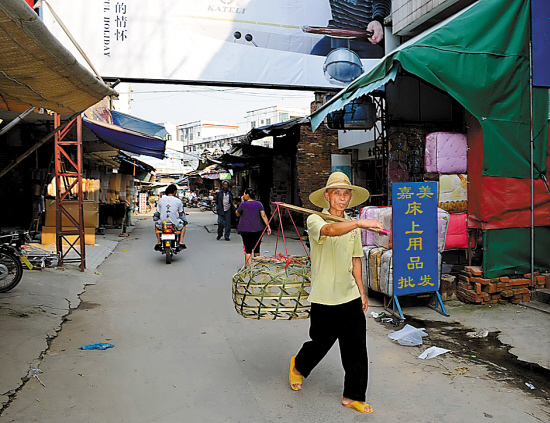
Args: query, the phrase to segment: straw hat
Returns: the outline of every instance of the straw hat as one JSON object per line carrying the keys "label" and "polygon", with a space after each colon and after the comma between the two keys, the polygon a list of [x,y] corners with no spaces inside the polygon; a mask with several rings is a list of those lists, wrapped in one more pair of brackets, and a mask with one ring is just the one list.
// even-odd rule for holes
{"label": "straw hat", "polygon": [[364,188],[356,186],[351,184],[347,175],[342,172],[333,172],[328,178],[326,186],[311,193],[309,197],[310,201],[315,205],[322,208],[329,208],[330,206],[324,195],[327,189],[348,189],[352,191],[352,196],[349,207],[354,207],[366,201],[369,197],[369,192]]}

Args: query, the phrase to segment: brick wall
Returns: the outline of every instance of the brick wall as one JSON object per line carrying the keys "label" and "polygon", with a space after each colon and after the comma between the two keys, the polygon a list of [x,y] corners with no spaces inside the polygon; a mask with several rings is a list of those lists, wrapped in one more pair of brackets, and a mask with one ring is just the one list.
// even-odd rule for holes
{"label": "brick wall", "polygon": [[309,125],[302,125],[300,129],[300,140],[298,144],[297,159],[297,168],[298,190],[302,207],[318,209],[309,202],[309,194],[314,191],[324,186],[331,172],[331,154],[343,154],[347,151],[338,149],[338,133],[328,129],[322,124],[314,134]]}
{"label": "brick wall", "polygon": [[507,276],[489,279],[482,277],[482,272],[480,267],[472,266],[467,266],[460,274],[457,289],[457,296],[459,300],[469,303],[478,304],[505,304],[509,302],[515,304],[531,300],[531,290],[536,289],[541,289],[546,287],[546,277],[537,272],[534,273],[534,286],[531,285],[531,274]]}

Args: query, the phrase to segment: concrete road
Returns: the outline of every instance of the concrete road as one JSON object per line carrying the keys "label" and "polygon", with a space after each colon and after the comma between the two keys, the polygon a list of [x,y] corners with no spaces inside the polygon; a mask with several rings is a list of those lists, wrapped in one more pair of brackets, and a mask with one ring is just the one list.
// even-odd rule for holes
{"label": "concrete road", "polygon": [[[121,242],[115,251],[98,270],[102,273],[94,285],[86,288],[80,307],[71,313],[40,365],[43,387],[33,378],[26,384],[0,418],[0,422],[130,422],[134,423],[211,422],[423,422],[515,422],[536,423],[549,421],[549,403],[525,390],[521,390],[503,381],[494,380],[485,366],[448,354],[427,362],[416,358],[424,348],[399,346],[388,339],[389,329],[368,318],[368,337],[370,360],[370,381],[368,399],[376,412],[367,417],[340,405],[343,375],[337,347],[333,349],[305,383],[302,392],[291,392],[287,379],[289,359],[307,338],[308,321],[249,321],[235,314],[231,298],[231,278],[242,262],[242,243],[235,233],[230,242],[219,241],[203,227],[216,221],[212,213],[190,212],[187,239],[190,248],[178,256],[171,265],[165,265],[163,256],[153,251],[154,239],[151,220],[139,221],[129,239]],[[99,341],[115,343],[115,348],[104,351],[81,351],[79,346]],[[467,367],[466,374],[444,375],[446,371],[454,372],[457,367]],[[273,238],[261,248],[273,252]],[[293,242],[292,251],[299,252],[299,245]]]}

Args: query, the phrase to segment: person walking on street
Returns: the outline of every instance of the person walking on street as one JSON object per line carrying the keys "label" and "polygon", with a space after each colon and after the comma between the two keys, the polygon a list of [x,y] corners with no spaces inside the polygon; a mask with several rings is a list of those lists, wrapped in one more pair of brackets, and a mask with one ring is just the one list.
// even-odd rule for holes
{"label": "person walking on street", "polygon": [[157,207],[157,211],[154,216],[157,239],[157,245],[153,248],[157,251],[161,251],[161,241],[160,236],[163,226],[163,221],[170,222],[174,225],[179,236],[179,244],[177,248],[178,252],[187,248],[183,240],[185,233],[185,227],[188,223],[185,215],[183,203],[179,198],[175,196],[177,192],[177,185],[171,184],[166,188],[165,193],[166,195],[159,199]]}
{"label": "person walking on street", "polygon": [[366,189],[352,185],[346,175],[341,172],[334,172],[330,176],[325,187],[314,192],[309,197],[311,202],[333,216],[343,217],[349,221],[332,223],[317,215],[308,216],[307,223],[311,245],[311,292],[308,299],[311,303],[309,341],[305,342],[297,355],[292,357],[290,363],[289,381],[292,390],[302,390],[303,378],[308,376],[338,339],[342,363],[345,373],[342,405],[366,414],[373,413],[372,407],[365,402],[368,380],[368,360],[366,344],[366,324],[365,313],[368,308],[368,301],[363,287],[361,260],[363,254],[360,229],[374,228],[383,229],[383,225],[376,220],[362,219],[352,220],[345,212],[346,208],[357,206],[368,199],[369,194]]}
{"label": "person walking on street", "polygon": [[261,238],[265,228],[268,235],[271,235],[271,231],[265,211],[262,203],[256,200],[256,193],[252,188],[247,188],[244,192],[241,203],[236,211],[236,215],[240,218],[238,227],[238,231],[242,238],[245,251],[245,265],[251,261],[252,253],[256,257],[260,255]]}
{"label": "person walking on street", "polygon": [[225,241],[230,241],[231,225],[231,217],[233,205],[233,195],[229,188],[230,188],[229,182],[225,181],[222,184],[222,189],[216,193],[216,200],[218,219],[218,231],[217,240],[220,240],[224,236]]}

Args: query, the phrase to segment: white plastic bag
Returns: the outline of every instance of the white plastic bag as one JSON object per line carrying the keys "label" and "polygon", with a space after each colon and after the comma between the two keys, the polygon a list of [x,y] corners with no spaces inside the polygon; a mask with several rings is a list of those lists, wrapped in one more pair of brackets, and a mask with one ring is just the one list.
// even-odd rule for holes
{"label": "white plastic bag", "polygon": [[451,351],[451,350],[446,349],[433,346],[432,346],[419,355],[418,359],[430,359]]}
{"label": "white plastic bag", "polygon": [[428,336],[428,334],[424,332],[425,328],[418,329],[410,325],[406,324],[401,330],[393,332],[388,335],[391,339],[397,341],[400,345],[407,346],[413,346],[422,345],[422,337]]}

